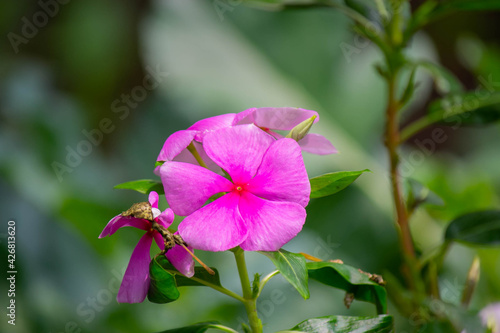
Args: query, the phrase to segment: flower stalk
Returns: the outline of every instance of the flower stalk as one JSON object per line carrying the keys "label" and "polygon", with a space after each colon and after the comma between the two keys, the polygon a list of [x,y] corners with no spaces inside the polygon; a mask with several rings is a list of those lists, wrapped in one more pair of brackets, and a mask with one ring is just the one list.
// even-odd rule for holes
{"label": "flower stalk", "polygon": [[245,260],[244,251],[239,247],[233,251],[237,265],[237,267],[242,287],[243,295],[244,302],[243,303],[245,307],[249,321],[250,327],[253,333],[263,333],[262,323],[258,316],[256,305],[256,297],[253,296],[252,291]]}

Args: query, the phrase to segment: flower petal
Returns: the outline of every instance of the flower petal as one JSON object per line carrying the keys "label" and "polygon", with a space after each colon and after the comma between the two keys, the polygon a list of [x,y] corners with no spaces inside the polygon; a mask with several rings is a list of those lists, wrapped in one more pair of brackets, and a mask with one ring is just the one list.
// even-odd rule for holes
{"label": "flower petal", "polygon": [[275,141],[273,137],[253,125],[242,125],[233,127],[221,129],[207,134],[204,140],[204,145],[207,155],[218,165],[228,172],[234,183],[246,183],[254,176],[262,160],[264,154],[271,143]]}
{"label": "flower petal", "polygon": [[233,125],[254,124],[254,116],[253,118],[254,113],[257,108],[251,108],[240,112],[235,115],[232,126]]}
{"label": "flower petal", "polygon": [[168,208],[166,210],[161,213],[158,217],[158,218],[157,222],[166,228],[170,227],[175,217],[173,212],[172,209]]}
{"label": "flower petal", "polygon": [[304,207],[308,204],[311,190],[310,184],[301,153],[300,147],[293,139],[285,138],[274,142],[265,154],[255,177],[249,183],[246,188],[249,191],[259,197],[276,201],[287,201],[297,203]]}
{"label": "flower petal", "polygon": [[248,235],[245,241],[240,245],[243,250],[250,251],[276,251],[298,234],[301,230],[306,218],[306,211],[300,204],[288,202],[270,201],[259,198],[249,192],[244,192],[241,197],[239,207],[240,212],[248,228]]}
{"label": "flower petal", "polygon": [[149,275],[150,253],[150,249],[153,237],[150,233],[146,233],[139,241],[133,252],[124,276],[117,296],[117,301],[120,303],[138,303],[143,302],[147,294],[149,286]]}
{"label": "flower petal", "polygon": [[319,121],[319,114],[315,111],[297,108],[285,107],[278,108],[266,107],[264,108],[257,108],[253,110],[253,113],[248,110],[242,111],[246,113],[241,115],[237,115],[235,119],[239,119],[239,124],[247,123],[251,118],[253,123],[259,127],[278,130],[290,130],[301,122],[316,115],[317,117],[314,122]]}
{"label": "flower petal", "polygon": [[195,137],[195,141],[202,142],[204,137],[208,132],[216,130],[221,128],[230,127],[232,124],[236,114],[232,113],[224,114],[204,119],[197,122],[188,128],[188,130],[194,130],[198,132]]}
{"label": "flower petal", "polygon": [[153,237],[156,243],[160,249],[161,250],[163,251],[165,248],[164,240],[162,236],[159,232],[155,231],[153,233]]}
{"label": "flower petal", "polygon": [[[170,263],[180,272],[184,275],[189,278],[194,275],[194,270],[195,264],[193,258],[183,247],[179,245],[175,245],[173,248],[167,251],[166,256]],[[194,251],[192,247],[188,245],[188,249],[192,252]],[[178,235],[178,232],[174,233]]]}
{"label": "flower petal", "polygon": [[188,244],[194,248],[207,251],[225,251],[238,245],[247,237],[247,228],[238,211],[238,203],[240,197],[238,193],[230,192],[206,206],[196,211],[192,214],[186,217],[179,225],[179,233],[185,241]]}
{"label": "flower petal", "polygon": [[148,200],[151,205],[152,208],[158,208],[158,206],[159,196],[157,192],[153,191],[152,190],[149,194],[149,196]]}
{"label": "flower petal", "polygon": [[192,142],[197,132],[192,130],[181,130],[174,133],[168,137],[163,146],[156,161],[170,161],[174,159],[178,155]]}
{"label": "flower petal", "polygon": [[199,208],[213,195],[217,193],[230,191],[233,185],[230,181],[219,175],[205,168],[195,165],[179,162],[165,162],[160,169],[161,180],[164,186],[166,200],[175,214],[185,216],[190,214]]}
{"label": "flower petal", "polygon": [[307,152],[314,154],[321,155],[333,154],[338,153],[337,149],[333,145],[328,139],[321,135],[312,133],[313,134],[308,134],[302,139],[298,142],[302,149]]}
{"label": "flower petal", "polygon": [[109,221],[99,236],[101,238],[114,234],[119,228],[124,227],[130,226],[138,228],[146,231],[150,229],[150,222],[146,220],[133,217],[125,217],[121,215],[117,215]]}
{"label": "flower petal", "polygon": [[[179,245],[175,245],[172,249],[168,250],[165,255],[171,264],[180,272],[184,275],[191,278],[194,274],[194,266],[195,266],[193,258],[183,247]],[[162,251],[164,250],[165,246],[163,237],[157,232],[154,233],[154,238],[157,244]],[[188,249],[192,252],[194,251],[192,247],[188,246]],[[176,231],[175,234],[179,234]]]}

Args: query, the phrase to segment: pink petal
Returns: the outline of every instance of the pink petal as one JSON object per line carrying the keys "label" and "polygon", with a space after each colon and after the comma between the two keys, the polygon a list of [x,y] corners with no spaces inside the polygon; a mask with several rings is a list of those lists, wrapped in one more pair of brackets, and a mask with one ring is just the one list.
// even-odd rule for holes
{"label": "pink petal", "polygon": [[165,196],[168,203],[175,214],[185,216],[190,214],[199,208],[213,195],[217,193],[230,191],[234,187],[232,183],[223,177],[205,168],[195,165],[179,162],[165,162],[160,169],[161,179],[165,189]]}
{"label": "pink petal", "polygon": [[114,234],[119,228],[124,227],[130,226],[138,228],[146,231],[150,229],[151,224],[149,221],[132,217],[125,217],[121,215],[117,215],[109,221],[99,236],[101,238]]}
{"label": "pink petal", "polygon": [[275,201],[287,201],[297,203],[304,207],[308,204],[311,190],[309,181],[299,146],[293,139],[285,138],[274,142],[265,154],[256,175],[248,184],[245,188],[256,196]]}
{"label": "pink petal", "polygon": [[251,108],[246,110],[245,110],[236,114],[233,121],[233,125],[253,124],[254,124],[254,116],[253,118],[254,113],[257,108]]}
{"label": "pink petal", "polygon": [[202,142],[205,134],[211,131],[231,126],[235,117],[234,113],[229,114],[224,114],[204,119],[197,122],[188,128],[188,130],[194,130],[198,132],[195,137],[195,141]]}
{"label": "pink petal", "polygon": [[[191,278],[194,274],[194,261],[190,254],[181,246],[175,245],[174,247],[166,252],[166,256],[170,263],[180,272],[184,275]],[[157,244],[162,251],[165,247],[163,237],[157,232],[154,233],[154,238]],[[188,249],[193,252],[194,251],[192,247],[188,246]],[[175,234],[179,234],[176,231]]]}
{"label": "pink petal", "polygon": [[139,241],[133,252],[124,276],[117,296],[117,301],[120,303],[138,303],[143,302],[147,294],[149,286],[149,275],[150,253],[150,249],[153,237],[150,233],[146,233]]}
{"label": "pink petal", "polygon": [[165,248],[164,240],[162,236],[159,232],[155,231],[153,233],[153,237],[156,243],[160,249],[161,250],[163,251]]}
{"label": "pink petal", "polygon": [[161,213],[158,217],[158,218],[157,222],[161,225],[166,228],[170,227],[175,217],[173,212],[172,209],[168,208],[166,210]]}
{"label": "pink petal", "polygon": [[192,214],[186,217],[179,225],[179,232],[183,239],[193,248],[208,251],[225,251],[238,245],[247,237],[247,228],[238,211],[238,202],[240,197],[238,193],[230,192],[206,206],[196,211]]}
{"label": "pink petal", "polygon": [[149,194],[149,196],[148,200],[152,207],[153,208],[158,208],[158,206],[159,196],[157,192],[153,191],[152,190]]}
{"label": "pink petal", "polygon": [[254,110],[253,114],[250,115],[248,110],[242,111],[247,113],[243,119],[242,116],[237,117],[242,124],[248,121],[253,117],[253,123],[259,127],[278,130],[290,130],[298,124],[303,121],[310,118],[315,115],[317,116],[314,122],[319,121],[319,114],[315,111],[297,108],[284,107],[280,108],[264,107],[266,108],[258,108]]}
{"label": "pink petal", "polygon": [[333,146],[331,142],[323,136],[318,134],[308,134],[302,139],[298,142],[302,149],[307,152],[314,154],[321,155],[333,154],[338,153],[337,149]]}
{"label": "pink petal", "polygon": [[207,134],[204,140],[204,146],[208,156],[218,165],[230,175],[234,183],[246,183],[254,176],[261,162],[263,156],[271,143],[275,141],[272,137],[253,125],[242,125],[233,127],[221,129]]}
{"label": "pink petal", "polygon": [[248,228],[248,235],[245,241],[241,244],[241,248],[247,251],[276,251],[298,234],[301,230],[306,218],[306,211],[300,204],[288,202],[270,201],[259,198],[249,192],[244,192],[241,197],[239,205],[239,210]]}
{"label": "pink petal", "polygon": [[[195,266],[193,258],[183,247],[179,245],[175,245],[173,248],[167,251],[166,256],[170,263],[180,272],[187,277],[191,278],[194,274],[194,268]],[[190,246],[187,248],[192,252],[195,250]],[[178,232],[174,233],[178,235]]]}
{"label": "pink petal", "polygon": [[176,132],[169,136],[165,142],[163,147],[160,152],[159,156],[157,157],[157,161],[170,161],[174,159],[178,155],[192,142],[194,138],[197,133],[196,131],[186,130],[182,130]]}

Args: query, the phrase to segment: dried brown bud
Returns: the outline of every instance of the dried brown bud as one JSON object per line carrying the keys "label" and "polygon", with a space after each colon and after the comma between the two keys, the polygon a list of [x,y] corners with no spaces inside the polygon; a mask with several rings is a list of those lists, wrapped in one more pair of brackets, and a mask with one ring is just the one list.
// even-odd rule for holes
{"label": "dried brown bud", "polygon": [[351,305],[354,300],[355,296],[353,293],[346,292],[344,299],[344,303],[347,309],[349,309]]}
{"label": "dried brown bud", "polygon": [[153,214],[151,204],[148,202],[139,202],[141,203],[136,203],[131,206],[132,207],[125,211],[120,215],[127,217],[127,216],[131,216],[137,218],[153,221]]}

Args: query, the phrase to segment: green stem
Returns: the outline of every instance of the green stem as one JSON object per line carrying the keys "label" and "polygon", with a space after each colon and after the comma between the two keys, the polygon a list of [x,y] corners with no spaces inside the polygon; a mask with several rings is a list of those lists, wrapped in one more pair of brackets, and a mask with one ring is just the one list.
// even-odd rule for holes
{"label": "green stem", "polygon": [[253,333],[263,333],[262,323],[258,316],[256,305],[256,297],[253,297],[252,292],[251,286],[247,270],[244,253],[245,252],[239,247],[233,251],[234,253],[238,271],[242,287],[243,295],[243,301],[247,314],[249,321],[250,327]]}
{"label": "green stem", "polygon": [[383,19],[387,19],[389,18],[389,14],[385,6],[384,1],[385,0],[374,0],[378,10],[380,14]]}
{"label": "green stem", "polygon": [[193,276],[193,277],[189,278],[194,281],[198,282],[204,285],[220,292],[237,300],[243,303],[245,302],[245,299],[239,295],[221,286],[218,286],[205,281],[205,280],[200,279]]}
{"label": "green stem", "polygon": [[199,165],[205,168],[208,168],[196,149],[192,141],[187,148],[190,153],[194,156]]}
{"label": "green stem", "polygon": [[443,117],[437,113],[434,116],[430,115],[425,116],[411,123],[402,129],[400,137],[399,144],[403,143],[419,132],[443,119]]}
{"label": "green stem", "polygon": [[257,298],[259,297],[264,287],[271,278],[280,273],[279,270],[275,270],[266,276],[262,279],[259,285],[259,289],[258,293],[256,297]]}
{"label": "green stem", "polygon": [[399,237],[405,263],[405,275],[409,289],[419,292],[419,284],[416,272],[416,257],[408,221],[408,213],[406,209],[401,189],[401,182],[398,169],[399,165],[399,158],[397,150],[399,142],[399,130],[398,113],[400,106],[396,96],[396,83],[397,71],[394,71],[388,79],[388,101],[386,113],[386,128],[385,143],[389,154],[390,170],[390,179],[392,190],[393,200],[396,211],[396,219],[399,233]]}

